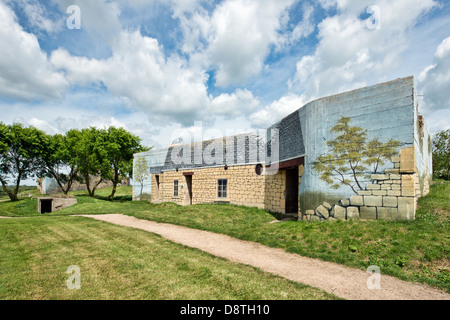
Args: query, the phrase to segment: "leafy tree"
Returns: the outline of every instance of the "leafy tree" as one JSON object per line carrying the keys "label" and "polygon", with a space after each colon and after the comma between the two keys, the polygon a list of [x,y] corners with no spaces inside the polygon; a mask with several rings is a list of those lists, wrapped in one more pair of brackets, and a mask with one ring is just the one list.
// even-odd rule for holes
{"label": "leafy tree", "polygon": [[[20,124],[6,125],[0,122],[0,180],[4,191],[13,202],[19,200],[17,196],[21,181],[27,179],[36,175],[40,160],[46,145],[48,137],[45,133],[33,127],[24,127]],[[7,189],[9,177],[15,181],[13,191]]]}
{"label": "leafy tree", "polygon": [[102,130],[92,127],[91,128],[83,129],[79,133],[71,132],[75,135],[80,135],[75,145],[76,158],[74,160],[78,168],[78,179],[86,185],[89,196],[94,197],[96,190],[101,183],[110,177],[108,161],[107,163],[106,157],[107,153],[104,147],[104,143],[106,136],[105,130]]}
{"label": "leafy tree", "polygon": [[400,146],[400,142],[395,140],[390,140],[384,144],[375,139],[367,143],[367,131],[357,126],[354,127],[350,126],[351,119],[347,117],[342,117],[330,131],[339,135],[335,139],[327,142],[327,144],[331,149],[329,154],[320,156],[313,164],[313,169],[321,174],[321,180],[331,185],[332,188],[337,189],[343,184],[351,188],[353,192],[357,194],[359,190],[363,190],[360,180],[362,175],[369,169],[364,165],[373,166],[373,173],[377,172],[379,166],[384,164],[384,160],[389,159],[396,153],[396,149]]}
{"label": "leafy tree", "polygon": [[400,141],[392,139],[385,143],[384,144],[377,139],[379,138],[376,138],[367,143],[366,148],[364,152],[364,156],[368,158],[364,162],[367,166],[372,166],[373,170],[372,173],[375,174],[377,173],[379,167],[385,164],[384,160],[389,160],[395,155],[397,150],[401,145]]}
{"label": "leafy tree", "polygon": [[144,157],[138,157],[135,164],[134,169],[134,180],[140,183],[141,187],[140,194],[141,196],[143,192],[144,181],[148,178],[150,174],[149,171],[149,167],[147,161]]}
{"label": "leafy tree", "polygon": [[110,170],[107,179],[113,183],[113,187],[108,199],[113,200],[117,186],[123,179],[128,178],[132,175],[134,154],[146,150],[140,144],[141,139],[122,128],[109,127],[105,132],[105,138],[103,142],[103,149],[105,152],[105,157],[101,159],[108,164]]}
{"label": "leafy tree", "polygon": [[81,135],[80,131],[76,130],[71,130],[65,135],[56,134],[52,136],[48,136],[47,142],[45,146],[45,149],[41,157],[41,171],[40,175],[54,178],[62,192],[67,196],[73,184],[77,177],[78,171],[78,167],[76,161],[77,152],[75,147]]}
{"label": "leafy tree", "polygon": [[[351,127],[349,124],[351,119],[343,116],[338,122],[330,131],[340,135],[335,139],[326,143],[331,149],[330,155],[320,156],[317,161],[313,164],[313,169],[322,174],[321,179],[331,185],[332,188],[337,189],[343,184],[349,186],[357,194],[356,188],[363,189],[357,177],[367,169],[363,165],[363,156],[365,148],[366,138],[366,131],[359,127]],[[353,181],[347,178],[348,172],[352,175]],[[338,181],[333,181],[334,178]]]}
{"label": "leafy tree", "polygon": [[437,178],[442,178],[450,180],[450,128],[437,133],[433,141],[433,164],[434,176]]}

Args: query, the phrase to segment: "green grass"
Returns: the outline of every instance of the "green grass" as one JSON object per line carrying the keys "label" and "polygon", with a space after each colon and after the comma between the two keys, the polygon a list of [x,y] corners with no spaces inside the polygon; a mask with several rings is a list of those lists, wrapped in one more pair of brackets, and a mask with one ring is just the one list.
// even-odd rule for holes
{"label": "green grass", "polygon": [[[85,218],[67,217],[40,217],[42,218],[8,219],[0,220],[0,300],[7,300],[204,300],[304,300],[332,300],[337,298],[319,290],[272,275],[251,267],[227,261],[196,250],[173,243],[151,233],[118,226]],[[74,265],[80,267],[81,283],[81,290],[69,290],[66,283],[70,276],[67,272],[68,267]]]}
{"label": "green grass", "polygon": [[[102,190],[95,199],[89,198],[82,192],[76,194],[80,204],[53,214],[54,215],[122,213],[142,219],[175,224],[229,235],[236,238],[252,241],[309,257],[335,262],[364,270],[371,265],[378,265],[381,269],[382,274],[392,275],[407,281],[422,282],[450,292],[450,272],[449,268],[450,254],[450,182],[439,181],[432,185],[430,194],[420,199],[416,221],[375,221],[321,222],[313,223],[292,221],[269,224],[278,217],[260,209],[229,205],[199,205],[183,207],[168,203],[155,205],[147,202],[131,202],[131,188],[120,188],[118,201],[107,201],[108,190]],[[0,203],[0,215],[19,216],[36,215],[33,200],[24,200],[18,203]]]}

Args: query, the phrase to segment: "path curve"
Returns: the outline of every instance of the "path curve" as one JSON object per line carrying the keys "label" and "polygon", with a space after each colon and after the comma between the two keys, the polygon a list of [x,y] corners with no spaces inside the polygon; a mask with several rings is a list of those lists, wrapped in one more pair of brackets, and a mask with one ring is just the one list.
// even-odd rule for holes
{"label": "path curve", "polygon": [[235,262],[253,266],[270,273],[301,283],[318,288],[342,298],[350,300],[450,300],[450,295],[444,292],[425,285],[406,282],[390,276],[381,275],[381,289],[369,290],[367,284],[370,275],[364,271],[332,263],[300,256],[296,254],[288,253],[281,249],[275,249],[256,243],[240,240],[224,235],[168,224],[154,222],[118,214],[110,214],[108,215],[76,215],[80,217],[90,218],[114,224],[143,230],[160,235],[170,241],[201,250],[222,258]]}

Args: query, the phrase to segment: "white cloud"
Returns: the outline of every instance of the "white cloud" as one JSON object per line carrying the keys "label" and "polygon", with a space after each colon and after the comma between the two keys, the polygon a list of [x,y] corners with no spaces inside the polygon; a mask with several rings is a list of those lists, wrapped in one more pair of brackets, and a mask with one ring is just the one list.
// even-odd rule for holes
{"label": "white cloud", "polygon": [[63,20],[61,19],[54,20],[49,16],[48,12],[44,6],[36,0],[16,0],[17,5],[22,9],[26,16],[30,25],[33,27],[46,31],[48,33],[55,33],[61,31],[63,27]]}
{"label": "white cloud", "polygon": [[55,50],[51,56],[51,61],[55,68],[65,71],[67,79],[73,84],[84,86],[94,83],[101,83],[105,85],[113,96],[126,99],[131,107],[135,107],[148,113],[160,121],[169,119],[177,121],[186,125],[192,124],[195,120],[207,120],[218,114],[227,117],[232,117],[239,114],[252,112],[258,104],[257,100],[250,91],[237,89],[234,93],[220,95],[216,97],[208,96],[206,83],[208,79],[206,73],[201,69],[190,66],[186,60],[174,54],[166,59],[157,39],[142,36],[139,31],[131,32],[122,31],[113,44],[113,52],[112,57],[102,60],[73,56],[63,49]]}
{"label": "white cloud", "polygon": [[294,1],[272,1],[228,0],[217,7],[211,18],[211,32],[208,40],[209,46],[207,52],[210,62],[217,69],[216,84],[220,87],[226,87],[230,85],[243,84],[250,78],[257,75],[263,68],[265,59],[269,53],[271,46],[278,42],[278,31],[281,27],[280,19]]}
{"label": "white cloud", "polygon": [[[201,6],[202,1],[188,1],[189,6],[183,2],[177,1],[171,2],[175,18],[179,19],[184,38],[181,48],[183,52],[189,54],[191,63],[206,69],[212,69],[216,71],[215,79],[217,87],[225,87],[245,84],[250,78],[259,74],[264,67],[264,61],[273,46],[279,46],[281,42],[287,40],[278,32],[282,29],[289,8],[296,0],[284,0],[280,1],[264,0],[257,1],[245,0],[227,0],[222,2],[210,13]],[[301,26],[296,29],[296,37],[309,30],[300,30]]]}
{"label": "white cloud", "polygon": [[424,96],[424,105],[423,110],[426,115],[431,115],[434,111],[439,113],[450,109],[450,95],[449,91],[450,85],[450,36],[442,41],[442,43],[437,47],[435,55],[435,63],[431,66],[425,68],[418,79],[418,86],[420,91]]}
{"label": "white cloud", "polygon": [[259,106],[259,102],[257,98],[255,98],[251,92],[247,90],[237,89],[234,93],[230,94],[222,94],[216,98],[212,98],[211,105],[213,112],[218,115],[224,115],[231,118],[236,117],[243,114],[248,114],[253,111]]}
{"label": "white cloud", "polygon": [[61,12],[66,14],[68,6],[76,5],[80,8],[81,20],[81,28],[85,30],[95,39],[100,39],[109,43],[111,42],[122,29],[122,25],[119,18],[121,13],[119,2],[106,0],[51,0],[58,5]]}
{"label": "white cloud", "polygon": [[[394,75],[392,70],[396,70],[410,44],[408,40],[408,34],[413,26],[417,23],[419,17],[437,4],[431,0],[423,1],[410,1],[404,0],[394,1],[381,0],[375,2],[381,10],[381,30],[368,28],[367,21],[360,20],[360,15],[366,12],[367,7],[374,1],[337,0],[335,1],[322,1],[323,7],[328,8],[335,6],[338,10],[338,14],[323,20],[319,25],[319,43],[313,55],[303,57],[297,64],[297,72],[295,76],[288,84],[294,92],[304,92],[305,97],[309,100],[323,96],[357,88],[367,84],[388,80]],[[409,74],[395,76],[409,76]]]}
{"label": "white cloud", "polygon": [[15,15],[9,7],[0,1],[0,46],[2,49],[0,51],[0,95],[5,97],[22,100],[45,99],[60,99],[68,85],[62,74],[56,72],[48,61],[47,56],[41,49],[38,41],[35,35],[25,32],[21,26],[17,23]]}
{"label": "white cloud", "polygon": [[299,96],[294,94],[290,94],[283,97],[258,111],[253,113],[250,117],[251,124],[257,128],[266,128],[274,124],[290,114],[304,106],[306,102],[303,96]]}
{"label": "white cloud", "polygon": [[[305,2],[302,6],[302,20],[293,28],[292,32],[285,32],[279,36],[278,42],[276,45],[278,50],[286,49],[287,48],[301,39],[307,37],[313,33],[316,27],[313,22],[314,7]],[[287,20],[285,24],[289,23]],[[288,17],[285,19],[288,20]]]}
{"label": "white cloud", "polygon": [[30,118],[32,119],[28,120],[27,124],[45,132],[48,134],[52,135],[61,133],[61,132],[47,121],[35,118]]}

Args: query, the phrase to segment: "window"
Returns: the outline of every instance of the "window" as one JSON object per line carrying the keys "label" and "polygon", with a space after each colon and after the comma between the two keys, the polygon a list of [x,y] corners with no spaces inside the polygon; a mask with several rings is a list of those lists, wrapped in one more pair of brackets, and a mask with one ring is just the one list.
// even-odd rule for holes
{"label": "window", "polygon": [[178,187],[178,182],[179,182],[178,180],[174,180],[174,197],[178,197],[179,196]]}
{"label": "window", "polygon": [[228,180],[226,179],[219,179],[218,182],[218,198],[227,198],[227,184]]}

